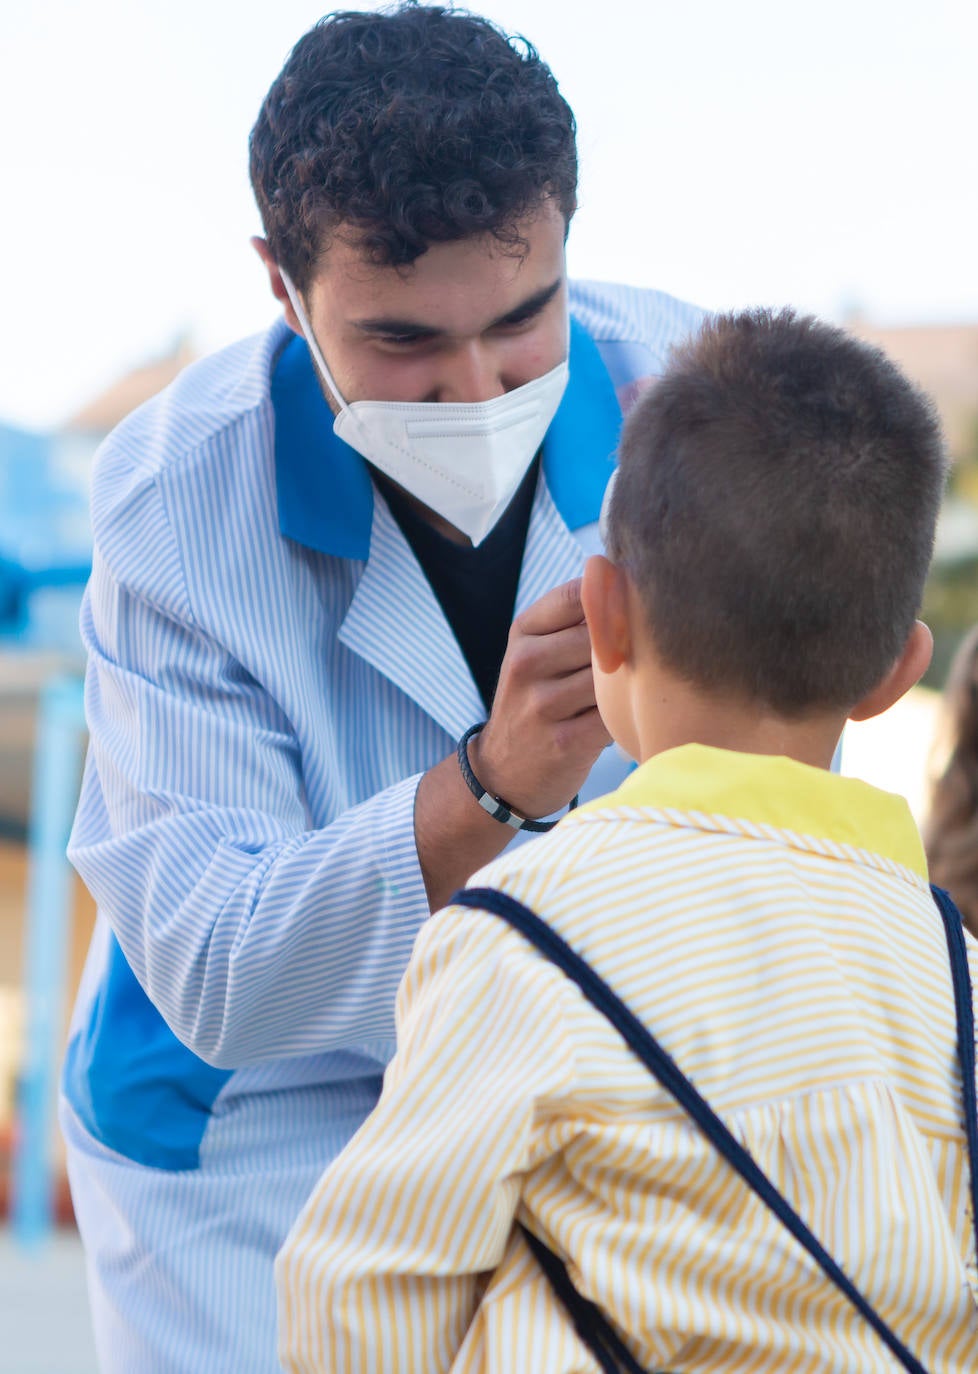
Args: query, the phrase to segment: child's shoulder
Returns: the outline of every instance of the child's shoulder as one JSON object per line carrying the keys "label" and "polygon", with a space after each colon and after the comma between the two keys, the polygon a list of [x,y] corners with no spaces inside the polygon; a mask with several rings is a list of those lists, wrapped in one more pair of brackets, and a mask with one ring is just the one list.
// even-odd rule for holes
{"label": "child's shoulder", "polygon": [[498,889],[532,907],[544,905],[558,893],[579,881],[581,873],[592,869],[607,838],[592,822],[600,817],[593,803],[586,817],[580,813],[570,814],[551,832],[503,854],[473,874],[465,886]]}
{"label": "child's shoulder", "polygon": [[[406,981],[410,986],[450,972],[453,984],[468,979],[480,985],[493,982],[504,967],[519,979],[525,975],[528,954],[530,966],[540,966],[525,940],[503,918],[483,909],[451,900],[423,924],[416,940]],[[550,924],[560,925],[554,914],[573,903],[572,892],[582,865],[586,865],[591,827],[579,824],[576,818],[571,825],[562,824],[553,831],[503,855],[473,873],[465,889],[492,888],[529,907]]]}
{"label": "child's shoulder", "polygon": [[[606,878],[614,885],[615,872],[634,863],[633,842],[642,843],[642,836],[632,833],[637,828],[620,824],[621,816],[613,807],[614,794],[566,817],[552,832],[507,852],[474,873],[465,888],[492,888],[524,904],[550,924],[561,927],[570,913],[579,912],[592,904],[595,890],[606,890]],[[452,913],[463,925],[477,917],[480,925],[490,926],[505,935],[512,932],[502,919],[470,907],[450,904],[438,918]]]}

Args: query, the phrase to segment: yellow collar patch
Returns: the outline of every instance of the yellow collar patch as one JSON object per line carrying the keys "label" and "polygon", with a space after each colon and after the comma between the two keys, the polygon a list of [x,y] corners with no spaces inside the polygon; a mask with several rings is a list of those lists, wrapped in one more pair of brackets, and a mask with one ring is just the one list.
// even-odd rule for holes
{"label": "yellow collar patch", "polygon": [[691,743],[656,755],[637,768],[614,793],[583,806],[577,814],[584,816],[616,806],[637,807],[730,818],[866,851],[903,866],[927,881],[927,865],[919,832],[904,798],[858,781],[784,757],[735,752]]}

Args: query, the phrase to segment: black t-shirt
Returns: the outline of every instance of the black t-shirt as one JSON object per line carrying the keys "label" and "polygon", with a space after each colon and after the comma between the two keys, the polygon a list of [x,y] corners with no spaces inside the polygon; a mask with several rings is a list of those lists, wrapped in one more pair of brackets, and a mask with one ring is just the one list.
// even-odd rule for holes
{"label": "black t-shirt", "polygon": [[535,458],[508,507],[485,539],[476,547],[455,543],[431,527],[411,506],[401,491],[383,475],[372,468],[372,474],[438,599],[465,658],[489,713],[508,639],[540,461]]}

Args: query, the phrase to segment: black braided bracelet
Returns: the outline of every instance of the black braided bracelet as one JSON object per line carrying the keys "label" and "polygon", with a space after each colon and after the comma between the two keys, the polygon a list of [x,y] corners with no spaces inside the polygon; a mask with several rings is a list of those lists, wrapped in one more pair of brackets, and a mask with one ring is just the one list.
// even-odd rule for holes
{"label": "black braided bracelet", "polygon": [[[487,792],[476,778],[469,761],[467,746],[470,739],[484,728],[487,722],[483,721],[471,726],[459,740],[456,751],[462,777],[480,806],[494,819],[517,831],[526,831],[534,833],[545,833],[553,829],[558,822],[536,820],[520,816],[503,800]],[[576,794],[569,804],[570,811],[577,806],[579,798]]]}

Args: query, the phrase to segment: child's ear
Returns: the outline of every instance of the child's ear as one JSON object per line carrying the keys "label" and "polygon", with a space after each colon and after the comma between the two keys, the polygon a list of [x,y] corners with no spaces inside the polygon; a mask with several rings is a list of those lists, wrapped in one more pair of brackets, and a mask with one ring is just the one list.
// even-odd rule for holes
{"label": "child's ear", "polygon": [[593,555],[585,564],[581,592],[583,606],[590,636],[593,659],[600,670],[607,675],[614,672],[632,656],[632,642],[626,576],[622,569],[602,555]]}
{"label": "child's ear", "polygon": [[930,664],[933,651],[933,638],[930,630],[922,621],[916,621],[901,654],[885,678],[849,712],[849,718],[855,721],[865,720],[883,713],[917,683]]}

